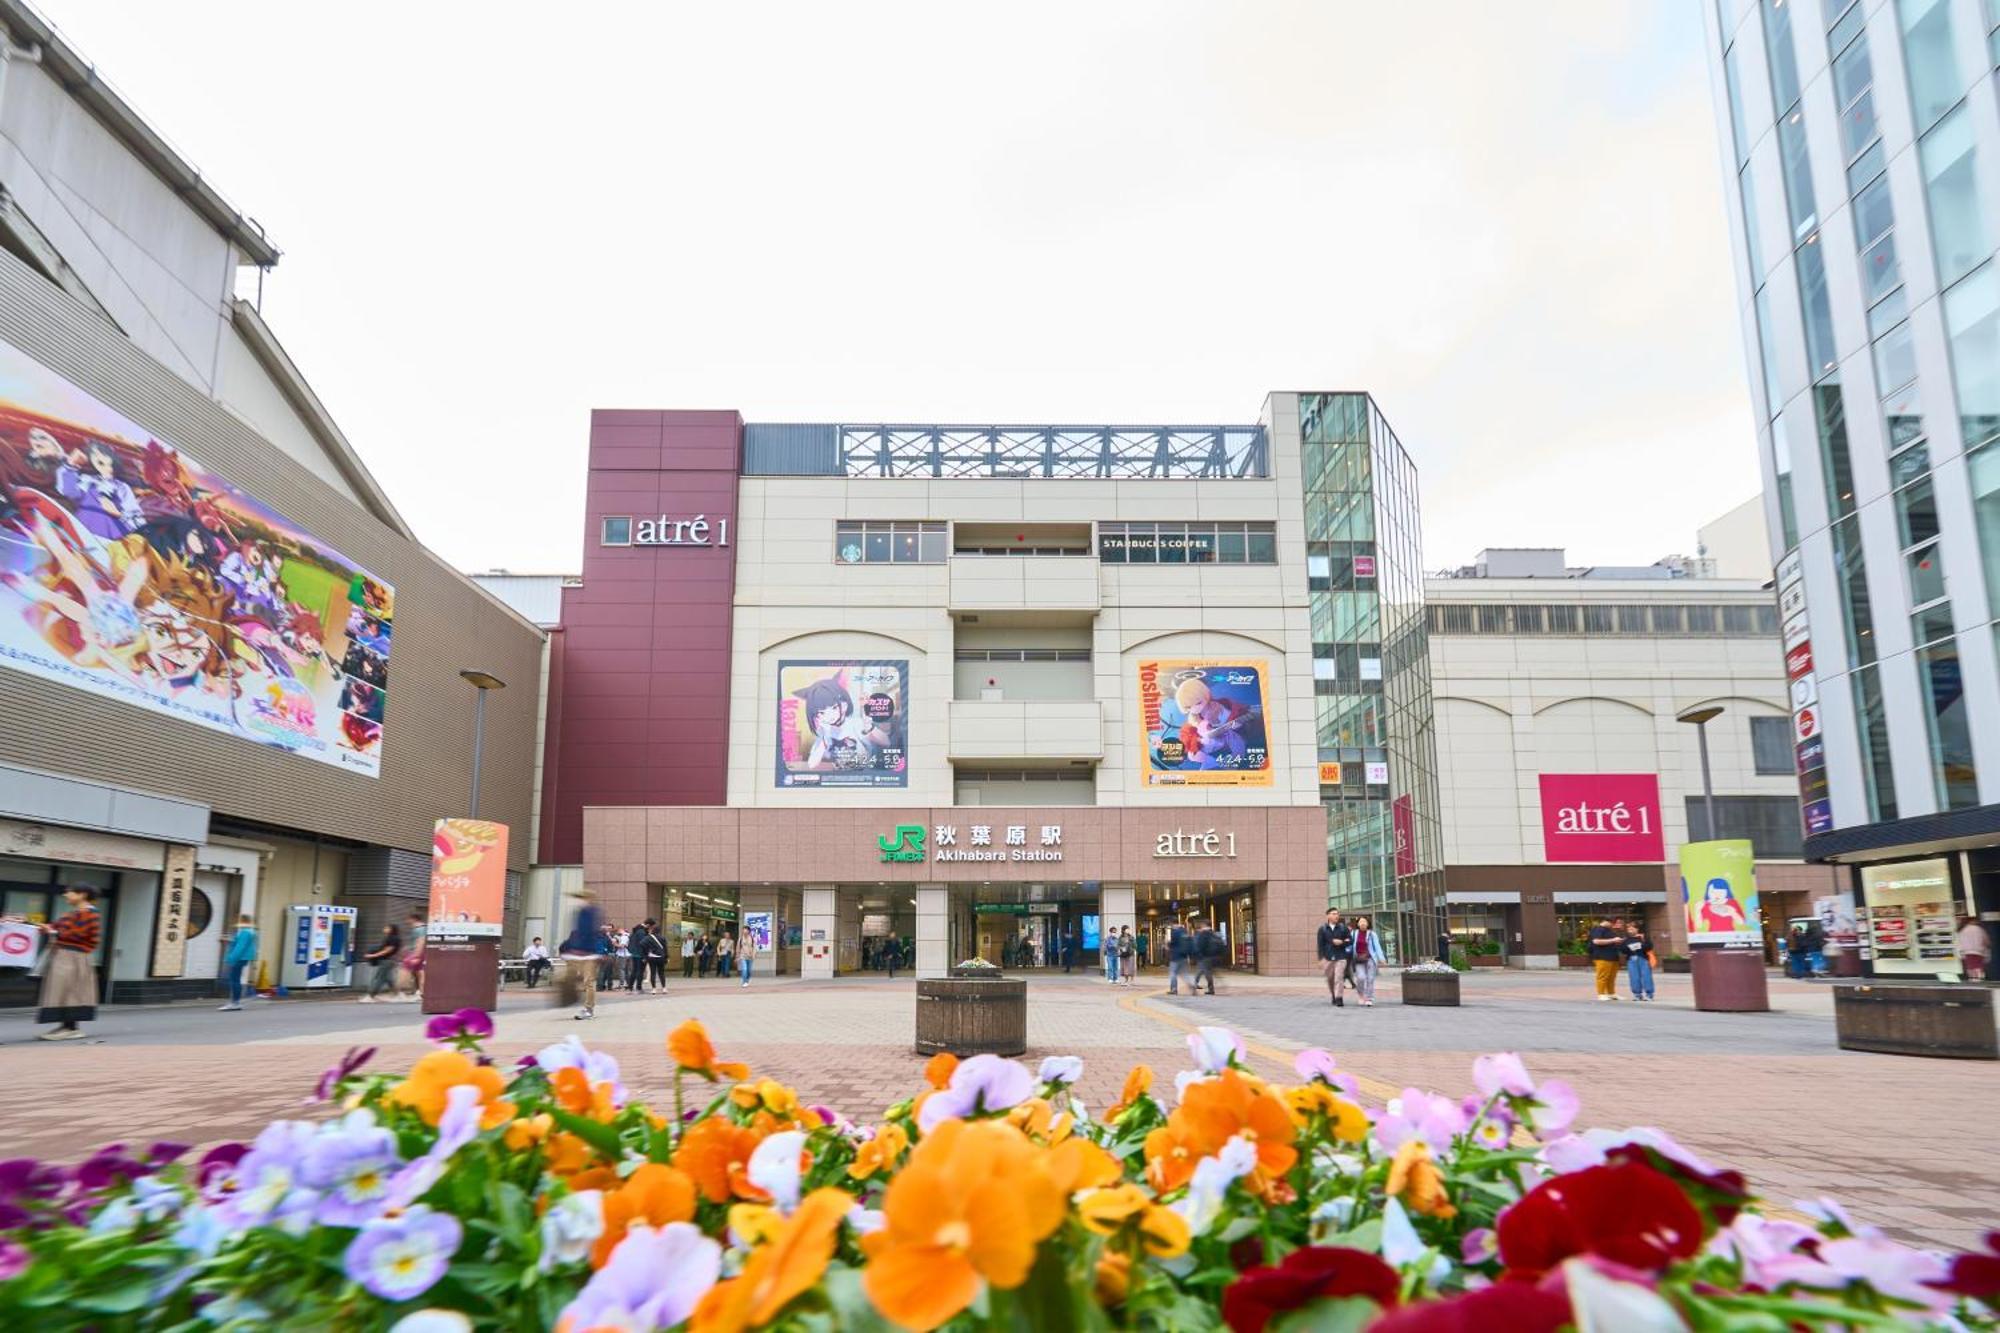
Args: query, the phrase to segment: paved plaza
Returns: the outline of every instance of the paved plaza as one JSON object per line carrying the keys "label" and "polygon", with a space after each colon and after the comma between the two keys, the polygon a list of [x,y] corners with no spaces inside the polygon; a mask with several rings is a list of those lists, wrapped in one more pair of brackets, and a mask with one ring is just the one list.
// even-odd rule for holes
{"label": "paved plaza", "polygon": [[[1108,1106],[1132,1063],[1152,1063],[1170,1097],[1172,1072],[1187,1066],[1185,1032],[1204,1022],[1240,1031],[1260,1072],[1286,1075],[1292,1053],[1308,1044],[1328,1047],[1376,1105],[1408,1084],[1465,1094],[1473,1056],[1491,1050],[1519,1050],[1537,1076],[1566,1078],[1583,1096],[1582,1125],[1657,1125],[1712,1160],[1740,1168],[1776,1204],[1829,1193],[1902,1239],[1967,1248],[2000,1216],[2000,1165],[1974,1148],[2000,1094],[2000,1065],[1848,1053],[1835,1048],[1829,988],[1773,978],[1771,1014],[1696,1013],[1684,977],[1663,977],[1657,1005],[1592,1003],[1587,974],[1471,974],[1461,1009],[1405,1008],[1392,980],[1384,980],[1376,1009],[1332,1009],[1316,981],[1226,976],[1217,997],[1169,997],[1157,975],[1122,988],[1084,977],[1036,976],[1030,986],[1029,1057],[1070,1052],[1085,1058],[1082,1094],[1091,1107]],[[379,1046],[378,1066],[398,1070],[425,1051],[417,1006],[293,1000],[255,1003],[240,1014],[187,1006],[104,1010],[89,1043],[41,1044],[29,1012],[0,1015],[0,1138],[7,1154],[75,1158],[101,1142],[171,1138],[202,1144],[247,1137],[271,1118],[320,1113],[305,1103],[315,1077],[350,1046]],[[666,996],[607,995],[589,1024],[550,1006],[548,991],[506,993],[491,1050],[504,1063],[573,1032],[616,1054],[640,1095],[664,1100],[669,1079],[662,1038],[682,1018],[700,1017],[722,1051],[855,1118],[870,1118],[920,1085],[922,1060],[909,1050],[916,996],[908,978],[677,983]]]}

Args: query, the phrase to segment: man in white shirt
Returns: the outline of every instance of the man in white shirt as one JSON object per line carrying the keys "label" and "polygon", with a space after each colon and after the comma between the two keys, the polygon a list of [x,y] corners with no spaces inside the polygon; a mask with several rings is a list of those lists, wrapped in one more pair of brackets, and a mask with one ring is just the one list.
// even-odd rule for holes
{"label": "man in white shirt", "polygon": [[522,957],[525,963],[526,984],[531,988],[537,983],[539,976],[551,969],[550,955],[544,946],[541,937],[534,937],[533,941],[523,952]]}
{"label": "man in white shirt", "polygon": [[684,979],[693,979],[696,957],[696,947],[695,938],[691,935],[684,935],[681,944],[681,959]]}

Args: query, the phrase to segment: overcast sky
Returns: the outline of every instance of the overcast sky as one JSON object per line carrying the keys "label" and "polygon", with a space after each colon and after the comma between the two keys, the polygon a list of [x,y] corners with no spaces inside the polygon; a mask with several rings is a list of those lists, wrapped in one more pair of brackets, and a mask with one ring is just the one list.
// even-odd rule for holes
{"label": "overcast sky", "polygon": [[267,0],[34,0],[114,85],[286,251],[265,287],[264,313],[424,542],[467,569],[570,570],[578,566],[587,415],[591,407],[736,407],[752,420],[1190,423],[1251,421],[1270,389],[1371,389],[1421,470],[1427,566],[1461,563],[1485,545],[1565,545],[1575,563],[1637,563],[1693,548],[1695,528],[1758,489],[1697,5],[1687,0],[1219,3],[909,4],[274,4]]}

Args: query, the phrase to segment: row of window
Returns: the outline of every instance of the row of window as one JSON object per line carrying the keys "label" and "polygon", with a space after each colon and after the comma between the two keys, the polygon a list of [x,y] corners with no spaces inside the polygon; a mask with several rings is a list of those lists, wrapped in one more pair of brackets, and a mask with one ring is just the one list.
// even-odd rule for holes
{"label": "row of window", "polygon": [[1089,768],[1040,769],[984,769],[954,768],[954,780],[963,783],[1029,783],[1062,782],[1091,783],[1095,781],[1095,771]]}
{"label": "row of window", "polygon": [[963,662],[1053,662],[1086,663],[1092,661],[1092,651],[1086,648],[1066,649],[1004,648],[1000,649],[956,649],[955,660]]}
{"label": "row of window", "polygon": [[1703,636],[1775,636],[1779,631],[1777,609],[1769,605],[1585,605],[1461,604],[1431,603],[1428,607],[1430,632],[1440,634],[1495,634]]}
{"label": "row of window", "polygon": [[1097,530],[1100,561],[1113,564],[1274,564],[1277,558],[1274,524],[1266,522],[1157,522],[1149,523],[1100,523]]}

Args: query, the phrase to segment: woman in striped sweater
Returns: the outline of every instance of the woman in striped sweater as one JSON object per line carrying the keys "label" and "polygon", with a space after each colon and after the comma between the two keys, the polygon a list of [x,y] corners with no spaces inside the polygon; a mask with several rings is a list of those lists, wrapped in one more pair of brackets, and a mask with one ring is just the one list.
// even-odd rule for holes
{"label": "woman in striped sweater", "polygon": [[44,1040],[74,1040],[84,1036],[78,1024],[94,1019],[98,988],[91,958],[101,942],[102,922],[94,903],[96,891],[87,887],[69,887],[63,894],[71,910],[42,928],[52,938],[41,992],[39,1021],[55,1023],[55,1027],[39,1036]]}

